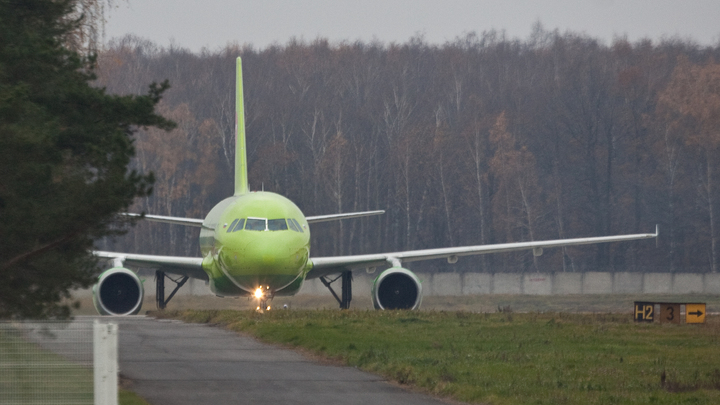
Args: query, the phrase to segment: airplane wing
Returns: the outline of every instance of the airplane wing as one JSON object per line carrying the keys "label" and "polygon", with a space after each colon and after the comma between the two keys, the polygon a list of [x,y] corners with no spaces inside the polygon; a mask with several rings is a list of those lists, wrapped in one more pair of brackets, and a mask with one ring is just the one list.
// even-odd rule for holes
{"label": "airplane wing", "polygon": [[[159,222],[173,224],[181,225],[198,227],[202,227],[203,221],[202,219],[187,218],[179,217],[164,216],[154,215],[144,215],[143,219],[155,222]],[[121,215],[132,217],[141,217],[141,214],[131,213],[123,213]]]}
{"label": "airplane wing", "polygon": [[321,222],[331,221],[343,219],[363,217],[367,216],[378,215],[384,214],[385,210],[376,210],[374,211],[370,211],[349,213],[335,214],[315,216],[310,216],[306,217],[306,220],[309,224]]}
{"label": "airplane wing", "polygon": [[117,252],[95,251],[92,253],[98,257],[112,260],[117,259],[121,260],[124,265],[140,268],[147,268],[159,270],[168,273],[190,277],[207,281],[208,276],[201,266],[203,259],[199,257],[187,257],[167,256],[121,253]]}
{"label": "airplane wing", "polygon": [[410,251],[346,256],[310,258],[313,266],[306,276],[307,280],[343,271],[388,265],[397,266],[402,262],[408,262],[444,258],[453,263],[461,256],[479,255],[483,254],[527,250],[533,250],[535,255],[541,255],[544,248],[627,241],[654,238],[658,236],[658,228],[654,234],[637,234],[555,240],[511,243],[417,250]]}

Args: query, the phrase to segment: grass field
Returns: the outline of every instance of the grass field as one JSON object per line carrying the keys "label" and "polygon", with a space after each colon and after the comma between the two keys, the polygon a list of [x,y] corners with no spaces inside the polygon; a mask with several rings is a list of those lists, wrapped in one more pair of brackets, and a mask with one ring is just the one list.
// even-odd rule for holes
{"label": "grass field", "polygon": [[133,392],[125,389],[120,389],[119,392],[119,402],[118,400],[119,405],[150,405],[145,400]]}
{"label": "grass field", "polygon": [[[510,302],[502,308],[507,312],[481,313],[454,311],[381,312],[357,310],[280,310],[259,314],[252,311],[215,310],[154,313],[159,316],[221,325],[233,330],[249,333],[264,341],[301,349],[315,356],[377,373],[399,383],[440,396],[467,402],[489,404],[720,404],[720,316],[710,316],[706,325],[680,325],[636,324],[632,322],[631,306],[616,314],[588,314],[544,312],[517,313]],[[550,305],[547,301],[518,303],[514,300],[516,307]],[[588,306],[597,309],[598,303]]]}

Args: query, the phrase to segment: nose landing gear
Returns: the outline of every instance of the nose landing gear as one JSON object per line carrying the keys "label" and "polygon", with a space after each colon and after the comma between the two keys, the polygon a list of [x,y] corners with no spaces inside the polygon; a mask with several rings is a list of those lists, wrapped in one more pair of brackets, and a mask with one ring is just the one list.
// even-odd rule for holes
{"label": "nose landing gear", "polygon": [[258,304],[255,310],[260,313],[271,310],[271,307],[268,302],[273,298],[274,294],[269,290],[270,286],[265,286],[267,288],[259,287],[255,290],[254,297],[258,300]]}

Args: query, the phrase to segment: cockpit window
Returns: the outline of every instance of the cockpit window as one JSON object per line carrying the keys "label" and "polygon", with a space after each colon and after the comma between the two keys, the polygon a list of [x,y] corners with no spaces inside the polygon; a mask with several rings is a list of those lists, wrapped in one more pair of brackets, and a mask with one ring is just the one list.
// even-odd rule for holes
{"label": "cockpit window", "polygon": [[248,218],[246,222],[245,230],[258,231],[264,231],[267,229],[266,222],[267,224],[267,219],[252,218]]}
{"label": "cockpit window", "polygon": [[298,232],[303,233],[305,233],[304,232],[301,226],[298,222],[298,221],[292,218],[290,218],[289,221],[293,223],[296,227]]}
{"label": "cockpit window", "polygon": [[233,232],[232,231],[233,227],[234,228],[238,221],[238,219],[234,219],[236,220],[233,220],[229,227],[227,229],[227,233]]}
{"label": "cockpit window", "polygon": [[226,232],[235,232],[243,229],[253,231],[281,231],[291,229],[297,232],[303,232],[298,223],[292,219],[270,219],[270,220],[263,218],[245,218],[234,220]]}
{"label": "cockpit window", "polygon": [[302,232],[297,227],[293,221],[292,219],[288,219],[287,222],[290,229],[296,232]]}
{"label": "cockpit window", "polygon": [[272,220],[268,220],[268,230],[272,231],[276,231],[287,230],[288,228],[287,224],[285,219],[270,219]]}
{"label": "cockpit window", "polygon": [[242,230],[244,226],[245,220],[244,218],[240,218],[242,219],[237,219],[233,220],[229,227],[227,227],[227,233],[236,232]]}
{"label": "cockpit window", "polygon": [[232,232],[236,232],[242,230],[244,226],[245,222],[245,220],[246,219],[242,218],[238,220],[237,224],[232,231]]}

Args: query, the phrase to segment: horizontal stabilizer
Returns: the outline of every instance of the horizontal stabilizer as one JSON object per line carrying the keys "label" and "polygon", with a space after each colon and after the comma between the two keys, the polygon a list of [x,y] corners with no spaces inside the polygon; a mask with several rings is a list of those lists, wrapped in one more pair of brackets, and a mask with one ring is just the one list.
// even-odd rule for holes
{"label": "horizontal stabilizer", "polygon": [[202,219],[187,218],[179,217],[164,216],[154,215],[144,215],[133,213],[122,213],[121,215],[132,217],[141,217],[144,219],[155,222],[159,222],[180,225],[199,227],[202,227],[203,221]]}
{"label": "horizontal stabilizer", "polygon": [[330,221],[345,219],[354,218],[384,214],[386,212],[383,210],[374,210],[376,211],[371,211],[348,213],[336,214],[306,217],[307,222],[311,224],[314,223]]}

